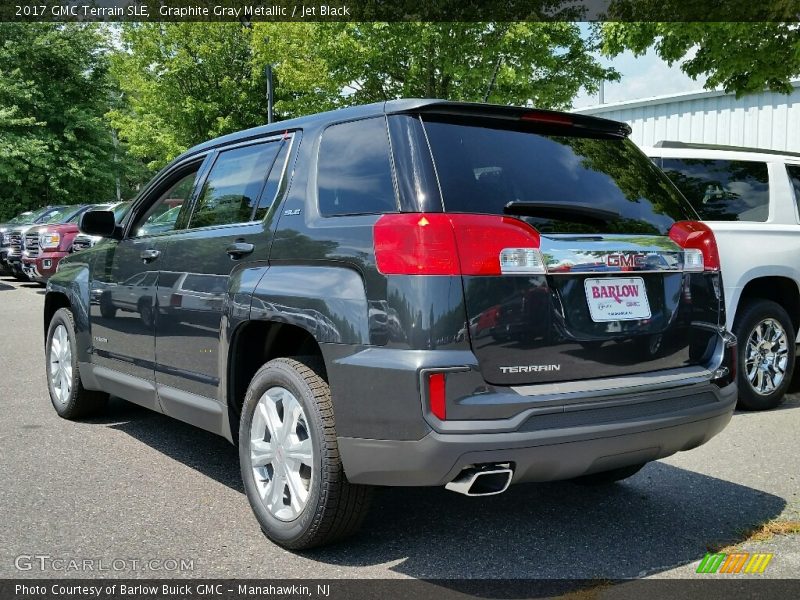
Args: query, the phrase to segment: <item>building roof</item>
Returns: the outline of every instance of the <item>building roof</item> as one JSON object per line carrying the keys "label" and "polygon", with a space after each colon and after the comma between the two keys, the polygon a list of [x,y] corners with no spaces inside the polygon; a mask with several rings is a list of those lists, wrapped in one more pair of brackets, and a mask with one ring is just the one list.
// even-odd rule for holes
{"label": "building roof", "polygon": [[[731,92],[726,92],[722,90],[704,90],[700,91],[693,91],[662,95],[610,103],[598,104],[577,109],[570,111],[577,114],[587,114],[596,115],[601,113],[624,109],[630,109],[645,106],[649,106],[682,102],[731,95],[735,95]],[[789,83],[795,88],[800,88],[800,80],[794,80]]]}

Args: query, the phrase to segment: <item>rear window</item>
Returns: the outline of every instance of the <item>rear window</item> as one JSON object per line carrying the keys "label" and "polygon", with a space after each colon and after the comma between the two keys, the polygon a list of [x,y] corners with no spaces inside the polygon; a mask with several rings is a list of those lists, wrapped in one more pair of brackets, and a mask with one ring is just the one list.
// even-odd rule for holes
{"label": "rear window", "polygon": [[714,221],[738,221],[763,222],[767,220],[769,211],[768,167],[765,162],[723,160],[663,158],[662,169],[689,201],[703,220]]}
{"label": "rear window", "polygon": [[574,222],[567,218],[522,217],[543,233],[585,233],[666,234],[674,221],[697,218],[661,172],[627,139],[565,135],[548,135],[519,129],[517,125],[507,129],[449,121],[429,120],[425,124],[439,179],[445,210],[455,212],[502,214],[506,204],[513,202],[554,204],[559,206],[584,205],[618,214],[613,220],[591,224]]}

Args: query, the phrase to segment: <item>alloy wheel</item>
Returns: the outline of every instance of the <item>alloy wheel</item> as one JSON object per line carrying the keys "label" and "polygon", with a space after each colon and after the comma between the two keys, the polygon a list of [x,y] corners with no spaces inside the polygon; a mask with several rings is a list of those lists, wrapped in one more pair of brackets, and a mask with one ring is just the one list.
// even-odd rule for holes
{"label": "alloy wheel", "polygon": [[60,403],[65,404],[68,402],[72,389],[72,354],[71,347],[67,330],[64,325],[59,324],[53,332],[50,344],[49,367],[49,373],[53,391],[56,398]]}
{"label": "alloy wheel", "polygon": [[788,363],[789,350],[787,333],[777,320],[769,318],[761,321],[755,326],[748,337],[745,352],[745,371],[751,386],[755,392],[761,395],[768,395],[775,391],[784,380]]}

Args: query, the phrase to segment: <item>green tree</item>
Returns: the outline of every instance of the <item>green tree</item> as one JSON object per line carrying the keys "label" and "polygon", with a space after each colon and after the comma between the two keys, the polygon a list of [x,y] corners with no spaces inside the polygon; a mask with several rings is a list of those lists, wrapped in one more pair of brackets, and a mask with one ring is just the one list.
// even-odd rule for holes
{"label": "green tree", "polygon": [[119,172],[111,130],[102,117],[108,108],[110,89],[107,73],[106,38],[97,25],[40,23],[0,23],[0,219],[5,219],[23,210],[56,203],[98,202],[114,198],[116,178]]}
{"label": "green tree", "polygon": [[[600,27],[602,38],[602,52],[608,56],[615,56],[628,49],[638,56],[653,48],[661,58],[671,65],[680,62],[682,71],[694,79],[701,75],[707,76],[706,89],[715,89],[721,86],[727,92],[735,92],[737,96],[769,89],[778,92],[788,93],[793,89],[790,82],[800,76],[800,29],[796,23],[768,22],[605,22]],[[673,1],[661,2],[668,9]],[[673,6],[678,12],[672,14],[680,14],[681,6]],[[632,13],[633,18],[640,14]]]}
{"label": "green tree", "polygon": [[191,146],[218,135],[265,123],[266,113],[264,66],[273,64],[275,80],[275,113],[280,120],[344,106],[401,97],[428,97],[532,105],[555,108],[568,107],[581,87],[594,92],[601,80],[619,78],[615,70],[601,67],[591,55],[597,40],[583,38],[577,25],[569,23],[263,23],[243,27],[237,23],[164,23],[124,24],[121,29],[122,50],[114,57],[112,71],[126,97],[126,106],[109,115],[134,154],[144,158],[152,168],[161,166]]}
{"label": "green tree", "polygon": [[582,87],[592,94],[602,80],[619,79],[614,69],[602,67],[590,53],[595,47],[594,39],[583,38],[577,24],[564,22],[510,22],[498,23],[406,22],[378,23],[330,23],[320,24],[315,32],[315,44],[327,62],[331,76],[348,94],[344,100],[348,103],[374,102],[401,97],[431,97],[467,101],[486,101],[507,104],[528,104],[543,108],[566,108]]}

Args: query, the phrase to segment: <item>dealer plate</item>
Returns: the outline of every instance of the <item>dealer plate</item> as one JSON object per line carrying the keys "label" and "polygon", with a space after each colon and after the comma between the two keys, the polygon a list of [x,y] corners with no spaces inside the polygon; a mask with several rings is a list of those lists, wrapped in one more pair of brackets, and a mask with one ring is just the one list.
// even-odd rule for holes
{"label": "dealer plate", "polygon": [[643,279],[638,277],[630,278],[587,278],[584,283],[587,302],[591,317],[594,322],[624,321],[648,319],[652,316]]}

